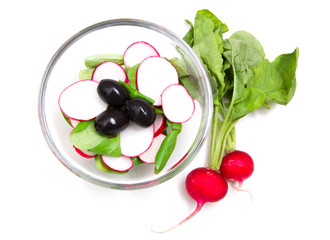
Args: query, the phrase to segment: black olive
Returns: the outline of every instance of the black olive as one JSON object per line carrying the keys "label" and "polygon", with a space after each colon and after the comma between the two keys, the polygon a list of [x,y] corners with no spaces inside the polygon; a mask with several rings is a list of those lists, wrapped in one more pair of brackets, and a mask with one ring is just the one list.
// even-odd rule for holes
{"label": "black olive", "polygon": [[97,88],[98,95],[99,95],[101,99],[107,103],[110,106],[114,108],[119,108],[125,105],[126,101],[130,99],[130,96],[128,90],[119,82],[115,80],[109,79],[105,79],[101,80]]}
{"label": "black olive", "polygon": [[97,116],[95,120],[94,126],[97,132],[98,132],[104,135],[112,137],[116,135],[118,133],[123,130],[128,126],[129,122],[129,120],[125,112],[121,110],[117,109],[108,109]]}
{"label": "black olive", "polygon": [[149,104],[146,100],[138,98],[134,98],[126,102],[126,110],[128,115],[131,120],[142,126],[146,127],[150,126],[154,123],[156,116],[153,106]]}

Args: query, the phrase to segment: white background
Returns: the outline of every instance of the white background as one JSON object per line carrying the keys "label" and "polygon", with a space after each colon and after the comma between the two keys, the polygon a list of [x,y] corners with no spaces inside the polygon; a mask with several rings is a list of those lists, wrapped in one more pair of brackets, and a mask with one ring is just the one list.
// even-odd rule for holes
{"label": "white background", "polygon": [[[33,0],[28,1],[8,1],[2,3],[0,19],[1,113],[0,218],[0,239],[176,239],[180,237],[190,239],[315,239],[330,239],[328,228],[330,220],[330,157],[328,151],[330,146],[329,109],[329,97],[330,81],[329,18],[327,1],[281,1],[212,1],[170,1],[110,1],[43,1]],[[183,37],[189,27],[184,23],[185,18],[193,21],[196,11],[203,8],[209,9],[231,28],[225,38],[237,30],[246,30],[256,36],[264,46],[266,57],[272,60],[279,54],[293,51],[296,47],[300,48],[296,95],[287,107],[273,106],[270,111],[260,110],[249,115],[237,123],[237,148],[247,151],[255,160],[255,173],[242,185],[253,193],[254,199],[251,204],[248,194],[230,189],[225,199],[217,203],[206,204],[200,213],[181,226],[166,234],[156,234],[151,231],[151,226],[161,230],[174,225],[195,209],[195,202],[189,198],[184,188],[184,178],[194,167],[205,166],[207,159],[208,143],[206,143],[194,162],[172,180],[150,189],[131,191],[122,191],[103,188],[84,181],[67,170],[53,155],[44,140],[38,121],[37,102],[40,83],[44,70],[52,56],[64,41],[80,30],[97,22],[115,18],[141,18],[164,26]]]}

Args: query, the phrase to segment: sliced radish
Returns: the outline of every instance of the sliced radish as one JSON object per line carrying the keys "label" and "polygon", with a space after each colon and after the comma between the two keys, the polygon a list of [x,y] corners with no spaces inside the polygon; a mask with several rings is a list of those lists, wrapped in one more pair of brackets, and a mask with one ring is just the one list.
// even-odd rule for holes
{"label": "sliced radish", "polygon": [[114,157],[110,156],[101,155],[101,158],[104,164],[111,169],[115,170],[116,171],[126,171],[133,167],[133,162],[131,158],[123,156],[118,157]]}
{"label": "sliced radish", "polygon": [[154,124],[154,137],[156,137],[160,134],[162,133],[166,126],[166,118],[161,114],[156,114],[156,118]]}
{"label": "sliced radish", "polygon": [[178,84],[179,80],[178,79],[178,75],[177,71],[174,67],[169,61],[162,57],[148,57],[140,64],[137,70],[136,84],[138,91],[154,100],[155,100],[154,106],[161,106],[161,95],[165,88],[173,84]]}
{"label": "sliced radish", "polygon": [[162,103],[162,107],[164,114],[168,120],[172,122],[181,123],[185,122],[189,120],[193,114],[195,109],[195,105],[194,101],[188,92],[185,87],[179,84],[173,84],[166,88],[163,92],[161,96]]}
{"label": "sliced radish", "polygon": [[155,158],[158,151],[162,143],[166,136],[165,134],[161,134],[154,138],[154,139],[151,146],[150,147],[147,151],[140,155],[139,156],[139,157],[141,160],[142,161],[149,164],[154,164],[155,162]]}
{"label": "sliced radish", "polygon": [[124,69],[118,64],[114,62],[108,61],[107,61],[98,65],[95,69],[92,76],[92,80],[99,82],[104,79],[110,79],[119,81],[120,80],[127,83],[128,79],[127,75]]}
{"label": "sliced radish", "polygon": [[122,155],[129,157],[133,157],[138,156],[148,150],[148,149],[151,145],[153,141],[154,133],[154,126],[152,125],[149,127],[144,127],[140,126],[132,121],[130,121],[129,125],[126,129],[121,132],[120,133],[120,144]]}
{"label": "sliced radish", "polygon": [[73,120],[75,119],[68,118],[69,121],[72,127],[74,128],[78,125],[79,121],[77,120]]}
{"label": "sliced radish", "polygon": [[72,84],[63,90],[59,97],[58,102],[59,106],[62,111],[68,118],[79,121],[90,120],[96,117],[100,113],[105,110],[107,106],[101,99],[97,94],[97,90],[98,82],[91,80],[81,80]]}
{"label": "sliced radish", "polygon": [[146,42],[142,41],[139,41],[132,44],[128,47],[124,53],[123,59],[124,63],[127,67],[132,67],[137,64],[142,62],[142,61],[148,57],[155,56],[160,56],[156,49],[153,46]]}
{"label": "sliced radish", "polygon": [[77,153],[81,156],[85,158],[92,158],[96,156],[97,154],[89,152],[85,150],[81,150],[73,146],[73,147]]}

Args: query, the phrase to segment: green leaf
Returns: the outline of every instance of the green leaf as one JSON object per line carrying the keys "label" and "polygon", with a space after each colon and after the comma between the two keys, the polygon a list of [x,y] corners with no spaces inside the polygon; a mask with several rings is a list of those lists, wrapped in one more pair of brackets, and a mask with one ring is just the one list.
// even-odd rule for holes
{"label": "green leaf", "polygon": [[186,89],[190,95],[193,99],[197,99],[198,97],[198,93],[199,93],[197,85],[195,80],[192,80],[195,78],[192,76],[184,76],[179,79],[181,85],[183,85]]}
{"label": "green leaf", "polygon": [[90,121],[80,121],[77,125],[73,130],[71,134],[76,133],[85,129],[89,126],[92,121],[92,120]]}
{"label": "green leaf", "polygon": [[119,157],[121,156],[120,139],[120,133],[119,135],[118,133],[116,137],[109,138],[105,138],[101,143],[94,147],[88,150],[89,151],[98,154],[102,155],[106,155],[110,156]]}
{"label": "green leaf", "polygon": [[202,61],[207,67],[210,73],[215,77],[217,81],[219,86],[224,86],[224,74],[222,70],[223,61],[222,56],[223,49],[222,48],[222,38],[215,32],[216,28],[214,22],[203,15],[197,15],[195,20],[194,33],[194,42],[193,49]]}
{"label": "green leaf", "polygon": [[193,39],[194,33],[193,24],[188,20],[184,20],[190,25],[190,29],[189,30],[183,38],[184,41],[187,42],[190,47],[194,46],[193,45]]}
{"label": "green leaf", "polygon": [[[230,36],[229,40],[230,42],[230,46],[228,46],[228,41],[225,41],[225,46],[229,47],[232,50],[234,54],[238,55],[242,64],[243,65],[249,68],[250,68],[258,66],[261,61],[265,58],[265,55],[263,47],[257,39],[251,34],[245,31],[238,31],[236,32]],[[231,57],[228,58],[229,62],[231,58]]]}
{"label": "green leaf", "polygon": [[256,88],[265,93],[265,105],[269,102],[273,102],[284,105],[288,104],[294,95],[296,87],[296,76],[295,74],[297,66],[298,54],[298,48],[293,53],[289,54],[283,54],[279,56],[271,63],[267,60],[263,60],[258,67],[253,69],[254,73],[254,77],[249,80],[247,86],[251,88]]}
{"label": "green leaf", "polygon": [[139,66],[139,64],[137,64],[132,67],[128,69],[127,74],[128,78],[130,82],[130,86],[135,89],[136,89],[136,76],[137,70]]}
{"label": "green leaf", "polygon": [[251,68],[258,66],[264,59],[265,55],[264,50],[262,46],[258,40],[251,34],[247,32],[243,31],[237,31],[227,39],[224,42],[224,48],[226,49],[223,54],[226,59],[234,68],[233,77],[234,75],[235,79],[233,78],[235,89],[235,95],[233,100],[236,104],[244,99],[243,92],[245,88],[245,85],[248,81],[253,75]]}
{"label": "green leaf", "polygon": [[[72,144],[72,145],[81,150],[85,150],[90,151],[93,149],[96,151],[99,151],[103,153],[107,153],[107,155],[116,156],[118,156],[119,149],[118,144],[119,138],[114,140],[109,138],[106,136],[100,134],[95,130],[94,125],[94,120],[89,121],[85,122],[80,122],[70,135],[70,140]],[[112,146],[106,146],[106,144],[110,144],[110,143],[114,145]]]}
{"label": "green leaf", "polygon": [[186,65],[184,60],[180,59],[175,57],[175,58],[170,59],[169,62],[176,68],[179,78],[182,77],[190,75],[189,70]]}
{"label": "green leaf", "polygon": [[233,121],[243,117],[254,110],[257,109],[262,106],[263,103],[265,98],[265,94],[261,91],[257,89],[251,88],[244,88],[243,93],[242,100],[239,102],[234,104],[229,118],[230,121]]}
{"label": "green leaf", "polygon": [[220,36],[229,30],[228,26],[219,20],[213,13],[206,9],[201,9],[203,10],[198,10],[197,15],[201,15],[210,20],[213,21],[215,28],[215,32],[217,32]]}
{"label": "green leaf", "polygon": [[85,58],[85,66],[88,68],[94,68],[98,66],[100,64],[107,61],[111,61],[116,63],[120,65],[122,65],[124,64],[123,59],[123,55],[121,54],[100,54],[98,55],[93,55]]}
{"label": "green leaf", "polygon": [[72,127],[70,120],[68,119],[64,113],[60,110],[63,117],[68,124]]}

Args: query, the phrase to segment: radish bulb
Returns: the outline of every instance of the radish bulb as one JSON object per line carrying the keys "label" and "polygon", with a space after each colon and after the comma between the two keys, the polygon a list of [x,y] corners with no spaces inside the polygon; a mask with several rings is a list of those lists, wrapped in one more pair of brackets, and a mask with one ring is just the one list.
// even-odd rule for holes
{"label": "radish bulb", "polygon": [[197,202],[197,206],[195,210],[187,217],[175,226],[165,231],[159,233],[167,232],[182,224],[197,214],[201,209],[206,202],[216,202],[224,198],[228,190],[228,186],[227,182],[220,172],[216,170],[209,168],[200,167],[193,170],[187,175],[185,185],[186,185],[186,189],[191,198],[192,198]]}
{"label": "radish bulb", "polygon": [[223,157],[222,162],[220,167],[220,171],[227,180],[233,182],[237,182],[238,186],[233,188],[239,191],[245,191],[249,193],[250,193],[252,199],[252,195],[249,191],[241,189],[242,184],[244,180],[245,180],[251,176],[254,170],[254,165],[253,160],[250,155],[245,152],[237,150],[234,151],[230,152],[226,155]]}

